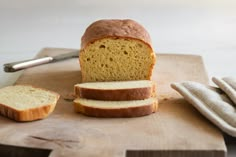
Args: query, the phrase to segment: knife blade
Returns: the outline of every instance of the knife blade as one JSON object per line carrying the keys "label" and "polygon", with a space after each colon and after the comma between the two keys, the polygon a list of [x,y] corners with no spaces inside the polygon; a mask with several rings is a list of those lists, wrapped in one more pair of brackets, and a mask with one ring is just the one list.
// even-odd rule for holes
{"label": "knife blade", "polygon": [[73,51],[71,52],[55,56],[49,56],[33,59],[26,60],[14,62],[4,64],[4,71],[7,72],[14,72],[28,68],[43,64],[55,62],[71,58],[78,57],[79,55],[79,51]]}

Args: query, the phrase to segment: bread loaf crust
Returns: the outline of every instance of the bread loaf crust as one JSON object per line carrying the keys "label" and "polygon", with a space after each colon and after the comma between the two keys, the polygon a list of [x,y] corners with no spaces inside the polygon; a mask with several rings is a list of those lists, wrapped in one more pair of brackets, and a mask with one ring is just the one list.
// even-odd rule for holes
{"label": "bread loaf crust", "polygon": [[148,104],[144,106],[135,107],[131,107],[116,109],[111,109],[97,108],[85,106],[82,104],[78,104],[74,103],[74,107],[76,112],[79,112],[85,115],[94,117],[113,118],[123,118],[134,117],[138,117],[148,115],[153,113],[157,111],[158,107],[158,101],[157,101],[152,104]]}
{"label": "bread loaf crust", "polygon": [[26,110],[20,111],[22,110],[17,110],[13,108],[6,106],[2,104],[0,104],[0,111],[1,115],[5,116],[16,121],[22,122],[25,121],[30,121],[42,119],[48,116],[54,109],[56,104],[50,104],[36,108],[34,108]]}
{"label": "bread loaf crust", "polygon": [[111,19],[113,20],[100,20],[93,23],[87,28],[81,40],[81,49],[85,48],[88,44],[93,42],[99,39],[111,37],[116,38],[116,37],[125,38],[130,38],[143,41],[145,43],[151,47],[152,49],[151,39],[149,34],[144,27],[135,21],[129,19],[121,20],[115,19]]}

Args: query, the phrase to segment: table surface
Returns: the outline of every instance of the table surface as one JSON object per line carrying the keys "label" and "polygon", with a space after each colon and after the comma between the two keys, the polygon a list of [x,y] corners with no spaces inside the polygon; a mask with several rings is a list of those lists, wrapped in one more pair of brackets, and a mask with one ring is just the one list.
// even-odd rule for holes
{"label": "table surface", "polygon": [[[54,47],[75,48],[79,49],[80,45],[80,39],[87,26],[92,22],[99,19],[120,18],[125,19],[130,18],[135,20],[144,25],[151,35],[154,50],[159,53],[194,54],[202,56],[210,78],[214,76],[222,77],[227,76],[235,76],[236,58],[236,1],[230,0],[225,1],[223,0],[209,0],[201,1],[195,0],[191,1],[181,0],[168,0],[164,1],[148,0],[143,1],[141,0],[124,0],[114,1],[104,0],[100,1],[88,0],[84,1],[80,0],[62,1],[64,0],[45,0],[37,1],[23,0],[19,1],[15,0],[0,0],[0,19],[1,23],[0,28],[0,63],[3,64],[9,62],[32,58],[44,47]],[[10,73],[4,73],[1,67],[0,72],[0,87],[4,87],[13,83],[22,72]],[[236,156],[236,146],[232,144],[228,145],[229,157]]]}

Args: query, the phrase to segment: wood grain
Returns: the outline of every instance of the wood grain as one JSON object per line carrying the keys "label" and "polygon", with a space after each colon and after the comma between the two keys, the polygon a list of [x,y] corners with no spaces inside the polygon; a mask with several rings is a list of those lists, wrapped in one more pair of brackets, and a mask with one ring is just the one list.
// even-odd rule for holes
{"label": "wood grain", "polygon": [[[214,126],[170,87],[170,83],[187,80],[195,81],[207,84],[208,80],[201,57],[200,56],[186,55],[158,54],[158,59],[153,78],[157,83],[157,87],[159,103],[159,111],[149,116],[134,118],[98,118],[88,117],[74,112],[72,102],[73,96],[73,86],[81,81],[81,77],[80,70],[77,58],[39,66],[25,70],[15,84],[29,84],[55,91],[62,94],[54,112],[46,119],[38,121],[25,123],[19,123],[0,116],[0,143],[11,145],[52,149],[51,157],[76,156],[90,157],[94,156],[111,157],[145,157],[149,156],[170,157],[226,157],[226,148],[223,137],[220,131]],[[72,51],[72,49],[45,48],[39,54],[39,56],[50,55],[56,55]]]}

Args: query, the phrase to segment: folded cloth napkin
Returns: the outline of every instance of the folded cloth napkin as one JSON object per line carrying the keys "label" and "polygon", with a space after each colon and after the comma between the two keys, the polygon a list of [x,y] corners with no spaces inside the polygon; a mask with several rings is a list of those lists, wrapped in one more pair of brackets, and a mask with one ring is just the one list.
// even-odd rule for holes
{"label": "folded cloth napkin", "polygon": [[222,90],[227,94],[234,103],[236,106],[236,78],[230,77],[226,77],[221,79],[214,77],[212,79],[215,84]]}
{"label": "folded cloth napkin", "polygon": [[[202,114],[223,131],[227,133],[232,136],[236,137],[236,110],[234,102],[232,101],[235,95],[236,91],[234,87],[236,86],[234,78],[227,78],[221,79],[213,78],[214,82],[218,82],[215,84],[219,85],[220,88],[224,88],[224,90],[222,90],[218,88],[208,86],[195,82],[188,81],[180,83],[175,83],[171,84],[171,87],[177,91],[190,103]],[[226,95],[230,92],[230,98]],[[226,94],[222,91],[227,91],[227,93]],[[222,85],[222,82],[224,82],[224,85]]]}

